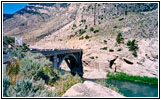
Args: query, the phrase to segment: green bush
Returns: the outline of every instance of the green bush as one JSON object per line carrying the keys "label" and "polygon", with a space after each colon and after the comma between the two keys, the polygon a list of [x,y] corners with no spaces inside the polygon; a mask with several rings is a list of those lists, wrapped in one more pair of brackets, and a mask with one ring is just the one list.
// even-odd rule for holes
{"label": "green bush", "polygon": [[25,43],[24,42],[21,48],[23,50],[30,50],[28,45]]}
{"label": "green bush", "polygon": [[15,40],[13,37],[5,36],[3,38],[3,47],[8,47],[9,44],[12,45],[14,44]]}
{"label": "green bush", "polygon": [[116,51],[121,51],[123,49],[120,48]]}
{"label": "green bush", "polygon": [[117,36],[116,40],[118,44],[122,43],[124,39],[121,33],[119,32]]}
{"label": "green bush", "polygon": [[8,53],[8,49],[5,47],[3,47],[3,54],[7,54]]}
{"label": "green bush", "polygon": [[45,83],[51,86],[53,86],[57,79],[58,80],[59,79],[61,74],[60,73],[59,71],[53,68],[51,68],[47,66],[43,67],[43,68],[38,74],[38,76],[42,78],[44,81],[45,79]]}
{"label": "green bush", "polygon": [[87,27],[89,26],[85,25],[85,29],[89,28]]}
{"label": "green bush", "polygon": [[87,34],[85,37],[85,39],[89,39],[90,38]]}
{"label": "green bush", "polygon": [[74,38],[74,35],[70,35],[70,40],[73,36]]}
{"label": "green bush", "polygon": [[127,43],[127,45],[129,48],[129,50],[134,51],[132,50],[137,50],[138,48],[136,42],[135,44],[135,40],[130,41],[130,39]]}
{"label": "green bush", "polygon": [[79,32],[80,36],[81,35],[87,31],[84,29],[80,29]]}
{"label": "green bush", "polygon": [[25,57],[26,54],[25,53],[20,51],[21,50],[11,50],[10,55],[11,60],[13,57],[21,58],[20,59]]}
{"label": "green bush", "polygon": [[117,26],[112,27],[115,28],[117,28]]}
{"label": "green bush", "polygon": [[124,18],[120,18],[119,21],[125,20],[124,19]]}
{"label": "green bush", "polygon": [[91,26],[90,31],[94,31],[94,28],[92,27]]}
{"label": "green bush", "polygon": [[105,45],[107,42],[105,39],[104,41]]}
{"label": "green bush", "polygon": [[57,81],[56,82],[54,85],[54,87],[57,89],[55,90],[58,95],[58,96],[62,96],[69,88],[75,84],[80,83],[84,82],[83,81],[79,76],[79,75],[72,76],[71,74],[66,74],[63,76]]}
{"label": "green bush", "polygon": [[73,27],[77,27],[76,24],[73,24]]}
{"label": "green bush", "polygon": [[12,86],[10,83],[10,79],[8,77],[4,76],[3,81],[3,96],[6,97],[43,97],[41,96],[47,97],[51,97],[56,96],[56,94],[52,92],[45,89],[44,86],[44,81],[40,80],[35,83],[32,83],[35,81],[27,79],[25,80],[23,79],[16,82],[16,86]]}
{"label": "green bush", "polygon": [[109,52],[114,52],[114,50],[113,49],[109,49]]}
{"label": "green bush", "polygon": [[137,52],[136,51],[138,48],[137,43],[136,45],[135,40],[130,41],[130,39],[127,43],[127,45],[130,51],[134,52],[132,53],[134,57],[137,57]]}
{"label": "green bush", "polygon": [[52,63],[48,60],[45,58],[46,57],[40,54],[29,54],[23,58],[20,62],[20,71],[21,75],[25,78],[31,79],[32,78],[35,80],[39,80],[40,78],[38,75],[39,72],[42,71],[43,67],[46,66],[51,66]]}
{"label": "green bush", "polygon": [[100,31],[99,30],[95,30],[92,32],[96,33]]}
{"label": "green bush", "polygon": [[133,54],[134,57],[137,57],[137,53],[135,49],[132,54]]}
{"label": "green bush", "polygon": [[95,58],[92,56],[88,58],[93,59]]}
{"label": "green bush", "polygon": [[107,47],[102,47],[104,48],[100,48],[100,50],[107,50]]}

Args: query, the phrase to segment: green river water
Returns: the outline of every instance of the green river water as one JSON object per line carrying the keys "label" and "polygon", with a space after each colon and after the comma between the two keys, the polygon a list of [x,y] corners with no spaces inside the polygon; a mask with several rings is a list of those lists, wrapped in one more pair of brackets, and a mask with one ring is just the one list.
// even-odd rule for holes
{"label": "green river water", "polygon": [[[139,83],[128,81],[122,80],[106,79],[87,79],[83,78],[84,81],[89,80],[87,81],[92,81],[102,85],[107,86],[107,84],[109,84],[113,85],[113,86],[118,88],[118,92],[125,96],[126,97],[158,97],[158,87],[156,86],[145,84]],[[68,73],[70,73],[62,70],[61,70],[62,75],[63,74]]]}

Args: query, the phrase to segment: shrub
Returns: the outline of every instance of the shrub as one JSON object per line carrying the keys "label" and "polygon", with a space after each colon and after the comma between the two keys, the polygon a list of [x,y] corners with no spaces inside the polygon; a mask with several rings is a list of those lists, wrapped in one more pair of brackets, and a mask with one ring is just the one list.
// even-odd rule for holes
{"label": "shrub", "polygon": [[100,31],[99,30],[95,30],[92,32],[96,33]]}
{"label": "shrub", "polygon": [[105,45],[107,42],[105,39],[104,41]]}
{"label": "shrub", "polygon": [[93,59],[95,58],[92,56],[88,58]]}
{"label": "shrub", "polygon": [[84,20],[81,20],[82,24],[83,22],[86,23],[86,22],[85,18]]}
{"label": "shrub", "polygon": [[20,71],[21,75],[25,78],[31,79],[33,77],[34,80],[39,80],[40,78],[38,75],[39,72],[43,70],[41,69],[45,66],[51,66],[51,62],[44,57],[43,55],[39,54],[28,54],[27,56],[20,61]]}
{"label": "shrub", "polygon": [[33,83],[33,80],[25,79],[27,80],[22,79],[22,80],[16,82],[16,86],[11,86],[10,83],[10,79],[5,76],[4,75],[3,82],[3,96],[6,97],[41,97],[39,96],[43,97],[41,96],[47,97],[47,96],[51,97],[56,96],[55,93],[52,92],[45,89],[44,88],[44,81],[41,80],[36,82],[37,83]]}
{"label": "shrub", "polygon": [[75,84],[80,83],[84,82],[83,81],[79,76],[79,75],[72,76],[71,74],[66,74],[63,76],[57,81],[56,82],[54,85],[55,89],[56,87],[56,93],[59,95],[57,96],[62,96],[69,88]]}
{"label": "shrub", "polygon": [[58,80],[59,79],[61,74],[60,73],[59,71],[53,68],[51,68],[47,66],[43,67],[43,68],[38,74],[38,76],[42,78],[44,81],[45,79],[45,83],[51,86],[53,86],[57,79]]}
{"label": "shrub", "polygon": [[9,44],[12,45],[14,44],[15,40],[13,37],[5,36],[3,38],[3,47],[8,47]]}
{"label": "shrub", "polygon": [[115,28],[117,28],[117,26],[112,27]]}
{"label": "shrub", "polygon": [[25,57],[26,54],[25,53],[20,51],[21,50],[11,50],[10,55],[11,60],[13,57],[16,57],[20,59]]}
{"label": "shrub", "polygon": [[77,27],[76,24],[73,24],[73,27]]}
{"label": "shrub", "polygon": [[124,18],[120,18],[119,21],[125,20],[124,19]]}
{"label": "shrub", "polygon": [[128,49],[132,51],[138,49],[137,44],[136,45],[135,40],[130,41],[130,39],[127,43],[127,46],[130,48]]}
{"label": "shrub", "polygon": [[73,36],[74,38],[74,35],[70,35],[70,40]]}
{"label": "shrub", "polygon": [[116,51],[121,51],[123,49],[120,48]]}
{"label": "shrub", "polygon": [[89,26],[85,25],[85,29],[89,28],[87,27]]}
{"label": "shrub", "polygon": [[21,49],[24,50],[30,50],[28,45],[25,43],[24,42]]}
{"label": "shrub", "polygon": [[80,29],[79,32],[80,36],[81,35],[87,31],[83,29]]}
{"label": "shrub", "polygon": [[114,50],[113,49],[109,49],[109,52],[114,52]]}
{"label": "shrub", "polygon": [[124,38],[123,38],[121,33],[119,32],[116,39],[116,40],[119,45],[122,41],[123,43]]}
{"label": "shrub", "polygon": [[5,47],[3,47],[3,54],[7,54],[8,53],[8,49]]}
{"label": "shrub", "polygon": [[90,31],[94,31],[94,28],[92,27],[91,26]]}
{"label": "shrub", "polygon": [[100,50],[107,50],[107,47],[102,47],[104,48],[100,48]]}
{"label": "shrub", "polygon": [[85,39],[89,39],[90,38],[87,34],[85,37]]}
{"label": "shrub", "polygon": [[83,36],[79,38],[79,40],[83,40],[85,38]]}
{"label": "shrub", "polygon": [[10,77],[11,81],[11,85],[12,83],[14,85],[16,82],[17,77],[20,71],[20,61],[18,58],[15,63],[13,61],[9,61],[9,62],[7,66],[6,75]]}
{"label": "shrub", "polygon": [[10,94],[10,85],[11,85],[9,77],[5,76],[3,78],[3,95],[4,97],[8,97]]}
{"label": "shrub", "polygon": [[134,57],[137,57],[137,53],[135,49],[132,54],[133,54]]}
{"label": "shrub", "polygon": [[130,51],[133,51],[133,53],[132,53],[134,57],[137,57],[137,52],[136,51],[138,48],[137,43],[136,45],[135,40],[130,41],[130,39],[127,43],[127,45]]}

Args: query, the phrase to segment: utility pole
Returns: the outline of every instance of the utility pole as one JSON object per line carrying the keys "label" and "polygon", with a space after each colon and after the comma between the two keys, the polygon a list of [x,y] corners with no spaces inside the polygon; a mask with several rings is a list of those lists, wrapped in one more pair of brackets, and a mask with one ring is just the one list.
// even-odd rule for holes
{"label": "utility pole", "polygon": [[94,5],[94,26],[96,23],[96,2]]}

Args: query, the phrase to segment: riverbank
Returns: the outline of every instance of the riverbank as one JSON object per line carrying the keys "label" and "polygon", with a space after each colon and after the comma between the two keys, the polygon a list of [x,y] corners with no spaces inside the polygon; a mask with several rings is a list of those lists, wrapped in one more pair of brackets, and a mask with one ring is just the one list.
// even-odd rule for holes
{"label": "riverbank", "polygon": [[121,72],[117,72],[115,73],[108,73],[107,76],[108,79],[112,79],[125,80],[133,82],[141,83],[146,84],[158,86],[158,79],[154,77],[150,77],[144,76],[145,77],[137,76],[129,75],[125,73]]}

